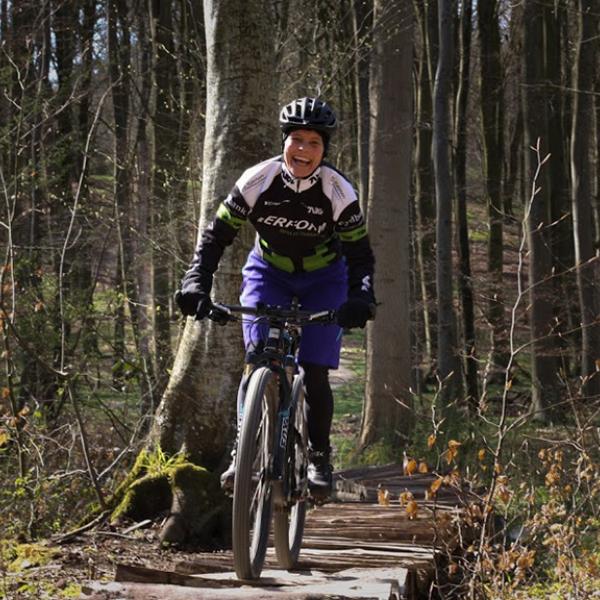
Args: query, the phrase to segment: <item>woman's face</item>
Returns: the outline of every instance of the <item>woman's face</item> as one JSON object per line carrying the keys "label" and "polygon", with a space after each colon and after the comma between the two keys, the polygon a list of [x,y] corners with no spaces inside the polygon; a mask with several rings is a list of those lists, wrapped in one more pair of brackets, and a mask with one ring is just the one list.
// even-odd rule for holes
{"label": "woman's face", "polygon": [[304,178],[309,176],[320,164],[323,158],[325,148],[321,135],[314,130],[299,129],[291,132],[287,137],[284,144],[284,160],[287,167],[291,174],[297,178]]}

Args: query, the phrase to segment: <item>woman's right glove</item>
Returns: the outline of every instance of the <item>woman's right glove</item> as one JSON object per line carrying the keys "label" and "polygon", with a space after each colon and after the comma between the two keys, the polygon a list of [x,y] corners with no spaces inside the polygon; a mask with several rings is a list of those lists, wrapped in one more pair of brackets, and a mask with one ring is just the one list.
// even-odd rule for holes
{"label": "woman's right glove", "polygon": [[203,292],[184,292],[178,289],[175,294],[175,300],[180,310],[184,316],[195,316],[198,321],[206,317],[212,308],[212,302],[210,298],[210,295]]}
{"label": "woman's right glove", "polygon": [[349,298],[345,303],[341,305],[337,312],[337,322],[339,326],[345,329],[356,328],[364,328],[368,320],[372,319],[375,315],[375,304],[369,302],[362,298]]}

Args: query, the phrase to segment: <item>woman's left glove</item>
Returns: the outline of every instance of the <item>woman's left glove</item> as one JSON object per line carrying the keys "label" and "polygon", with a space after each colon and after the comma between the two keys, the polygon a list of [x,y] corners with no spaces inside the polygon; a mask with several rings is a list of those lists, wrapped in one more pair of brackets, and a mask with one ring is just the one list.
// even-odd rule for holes
{"label": "woman's left glove", "polygon": [[375,304],[371,303],[361,298],[349,298],[345,303],[341,305],[337,312],[337,322],[339,326],[345,329],[356,328],[364,328],[368,320],[374,318],[375,314]]}

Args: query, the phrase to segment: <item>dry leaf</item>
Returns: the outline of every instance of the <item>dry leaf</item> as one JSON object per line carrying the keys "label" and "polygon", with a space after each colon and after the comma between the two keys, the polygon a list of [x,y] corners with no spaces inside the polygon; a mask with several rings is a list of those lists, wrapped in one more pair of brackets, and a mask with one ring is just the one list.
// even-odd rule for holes
{"label": "dry leaf", "polygon": [[1,395],[2,399],[7,399],[10,395],[10,389],[6,387],[3,387],[1,391]]}
{"label": "dry leaf", "polygon": [[482,461],[485,459],[486,454],[486,450],[484,449],[480,449],[478,452],[478,458],[481,462]]}
{"label": "dry leaf", "polygon": [[390,504],[390,495],[388,490],[384,488],[380,488],[377,490],[377,494],[378,504],[382,506],[389,506]]}
{"label": "dry leaf", "polygon": [[420,462],[418,468],[418,472],[421,474],[425,474],[429,472],[428,466],[426,462],[425,461],[421,461],[423,462]]}
{"label": "dry leaf", "polygon": [[415,473],[417,470],[418,465],[416,460],[414,459],[409,459],[404,467],[404,474],[409,476]]}
{"label": "dry leaf", "polygon": [[400,494],[399,499],[400,504],[403,506],[409,502],[413,500],[414,496],[413,495],[410,491],[405,491]]}
{"label": "dry leaf", "polygon": [[434,446],[436,442],[436,438],[435,434],[431,434],[428,436],[427,443],[429,449],[430,449]]}
{"label": "dry leaf", "polygon": [[0,430],[0,448],[1,448],[7,444],[10,438],[9,433],[5,430]]}
{"label": "dry leaf", "polygon": [[411,520],[416,518],[418,511],[418,505],[416,501],[412,500],[411,500],[407,503],[406,508],[406,512]]}
{"label": "dry leaf", "polygon": [[457,563],[453,562],[451,562],[448,566],[448,572],[450,576],[453,576],[457,574],[459,570],[459,567]]}
{"label": "dry leaf", "polygon": [[455,450],[462,445],[462,443],[456,440],[453,440],[453,439],[448,442],[448,448],[451,449]]}
{"label": "dry leaf", "polygon": [[434,495],[435,495],[441,486],[443,481],[443,480],[440,476],[439,478],[433,481],[430,486],[429,490],[433,496]]}

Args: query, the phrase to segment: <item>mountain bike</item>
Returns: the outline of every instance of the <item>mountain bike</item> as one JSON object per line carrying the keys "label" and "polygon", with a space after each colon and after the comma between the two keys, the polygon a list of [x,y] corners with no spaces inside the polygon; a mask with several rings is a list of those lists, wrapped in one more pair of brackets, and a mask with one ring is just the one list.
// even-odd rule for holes
{"label": "mountain bike", "polygon": [[277,559],[281,568],[290,569],[297,563],[302,541],[307,504],[309,497],[307,473],[308,457],[308,435],[304,412],[303,381],[297,365],[297,355],[303,326],[316,323],[329,324],[335,322],[335,311],[308,312],[300,309],[295,300],[290,308],[262,305],[255,307],[215,304],[208,318],[221,323],[240,319],[235,315],[242,314],[267,323],[269,336],[260,349],[248,353],[246,359],[251,373],[242,379],[240,390],[245,395],[236,455],[236,471],[233,492],[233,528],[232,541],[235,571],[238,578],[246,580],[259,578],[262,569],[267,548],[271,517],[273,517],[273,540]]}

